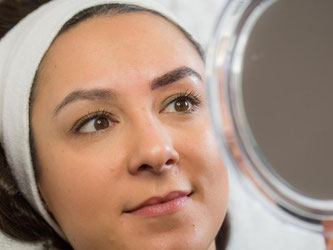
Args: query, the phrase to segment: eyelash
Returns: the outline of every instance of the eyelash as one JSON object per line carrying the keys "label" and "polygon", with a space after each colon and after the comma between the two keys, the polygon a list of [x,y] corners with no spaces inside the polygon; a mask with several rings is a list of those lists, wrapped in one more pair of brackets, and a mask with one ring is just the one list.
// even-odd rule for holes
{"label": "eyelash", "polygon": [[[74,125],[71,130],[74,134],[79,134],[83,135],[88,134],[95,134],[100,132],[104,130],[88,133],[80,133],[80,129],[89,122],[94,119],[100,117],[104,117],[111,121],[112,122],[116,122],[112,114],[109,112],[105,110],[98,110],[96,111],[90,112],[86,115],[79,119]],[[171,104],[178,100],[184,99],[189,100],[192,104],[193,105],[192,109],[188,111],[180,112],[178,113],[185,113],[189,114],[195,112],[201,103],[200,99],[201,99],[200,95],[199,95],[193,91],[189,91],[187,90],[186,92],[177,94],[169,98],[170,99],[171,99],[164,107],[162,111]]]}
{"label": "eyelash", "polygon": [[[104,117],[112,121],[112,122],[116,122],[111,113],[105,110],[98,110],[96,111],[90,112],[86,115],[79,119],[74,125],[71,130],[75,134],[80,134],[79,130],[90,121],[96,118],[103,117]],[[90,134],[92,133],[80,133],[82,134]],[[93,133],[97,133],[100,131],[97,131]]]}
{"label": "eyelash", "polygon": [[163,109],[163,110],[171,104],[179,100],[186,99],[184,100],[188,100],[192,103],[193,107],[192,109],[188,111],[180,112],[178,113],[186,113],[190,114],[196,111],[199,106],[201,103],[201,96],[194,91],[188,91],[188,90],[183,93],[176,94],[176,95],[169,98],[170,99]]}

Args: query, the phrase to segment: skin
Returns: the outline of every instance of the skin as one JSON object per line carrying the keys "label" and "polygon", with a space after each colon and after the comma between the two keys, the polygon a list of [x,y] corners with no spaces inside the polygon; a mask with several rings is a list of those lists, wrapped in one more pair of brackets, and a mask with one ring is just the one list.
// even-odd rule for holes
{"label": "skin", "polygon": [[326,245],[326,250],[333,250],[333,239],[332,235],[333,229],[333,221],[329,220],[325,221],[323,221],[324,232],[324,237]]}
{"label": "skin", "polygon": [[[219,156],[210,125],[204,91],[204,83],[198,76],[190,75],[155,89],[151,90],[151,82],[169,72],[182,67],[188,67],[202,76],[205,68],[200,57],[192,45],[175,26],[159,16],[140,12],[107,17],[96,17],[83,22],[58,37],[53,43],[44,59],[38,75],[36,94],[31,113],[31,125],[38,155],[39,189],[49,211],[53,214],[72,246],[77,250],[90,249],[215,249],[215,237],[223,221],[226,212],[228,196],[228,182],[226,170]],[[189,190],[193,193],[178,211],[159,216],[136,216],[124,212],[153,196],[162,196],[174,190]],[[54,110],[73,90],[110,89],[118,96],[113,98],[71,101],[55,114]],[[107,113],[97,118],[108,122],[104,129],[94,126],[95,119],[90,121],[78,131],[74,132],[72,128],[83,116],[102,109]],[[191,99],[180,100],[180,104],[187,104],[191,112],[180,112],[169,98],[181,93],[194,92],[201,104],[196,105]]]}

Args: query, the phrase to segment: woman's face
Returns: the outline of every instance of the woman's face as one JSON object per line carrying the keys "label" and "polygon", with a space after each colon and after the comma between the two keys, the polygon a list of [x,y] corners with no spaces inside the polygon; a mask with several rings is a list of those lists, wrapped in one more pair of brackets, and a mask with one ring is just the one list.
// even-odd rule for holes
{"label": "woman's face", "polygon": [[73,247],[78,250],[90,249],[213,249],[215,236],[221,226],[226,210],[228,195],[227,174],[218,153],[210,126],[202,79],[204,71],[203,62],[194,47],[176,27],[161,17],[148,13],[138,12],[110,17],[97,17],[83,22],[58,37],[53,44],[46,56],[39,73],[36,95],[31,114],[32,128],[38,157],[39,179],[39,188],[49,210],[55,217]]}

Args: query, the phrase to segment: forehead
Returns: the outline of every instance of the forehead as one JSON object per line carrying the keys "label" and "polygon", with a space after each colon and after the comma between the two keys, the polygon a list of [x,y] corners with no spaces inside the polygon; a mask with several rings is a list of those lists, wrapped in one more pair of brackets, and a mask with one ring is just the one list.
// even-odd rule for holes
{"label": "forehead", "polygon": [[192,44],[176,26],[160,16],[146,12],[133,12],[111,16],[101,16],[85,20],[59,36],[54,42],[47,53],[44,60],[38,77],[42,82],[51,83],[58,82],[52,86],[48,86],[48,91],[61,91],[62,87],[65,92],[85,86],[80,86],[77,84],[96,85],[97,81],[118,83],[125,82],[135,82],[139,79],[151,80],[175,68],[186,66],[192,68],[203,75],[203,66],[202,60]]}
{"label": "forehead", "polygon": [[[132,61],[147,59],[159,61],[159,57],[164,56],[170,60],[176,56],[181,57],[185,57],[191,53],[198,54],[191,43],[185,36],[175,25],[163,18],[155,14],[140,11],[131,13],[119,14],[112,16],[102,16],[91,18],[80,23],[68,31],[60,35],[54,42],[45,57],[45,62],[52,64],[60,63],[64,64],[69,60],[73,63],[78,63],[83,59],[96,60],[101,60],[102,58],[109,59],[108,56],[112,57],[119,65],[124,58],[129,63]],[[156,55],[156,57],[148,58],[148,55]],[[76,58],[81,60],[74,61]]]}

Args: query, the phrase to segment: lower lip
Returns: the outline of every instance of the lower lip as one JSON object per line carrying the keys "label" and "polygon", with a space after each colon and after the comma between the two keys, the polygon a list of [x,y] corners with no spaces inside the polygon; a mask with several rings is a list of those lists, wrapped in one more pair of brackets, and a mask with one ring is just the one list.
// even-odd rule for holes
{"label": "lower lip", "polygon": [[130,213],[130,214],[138,216],[158,216],[168,214],[177,211],[184,206],[189,198],[188,196],[184,196],[167,202],[149,206],[144,207],[140,209],[134,211]]}

